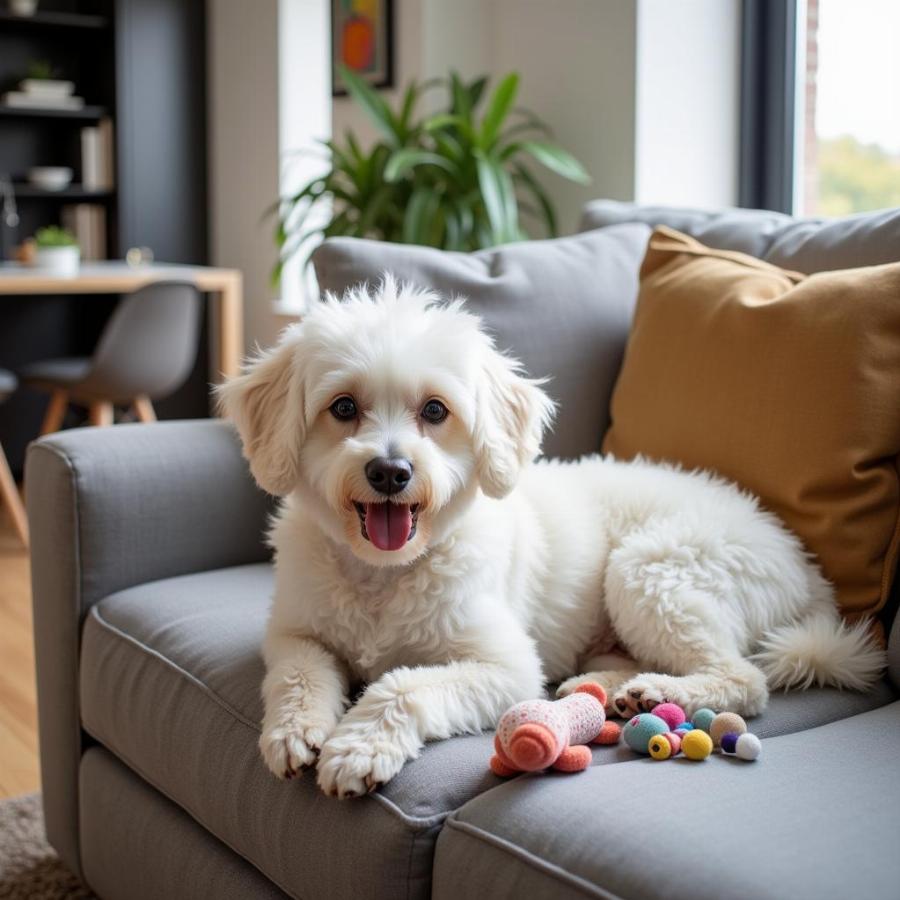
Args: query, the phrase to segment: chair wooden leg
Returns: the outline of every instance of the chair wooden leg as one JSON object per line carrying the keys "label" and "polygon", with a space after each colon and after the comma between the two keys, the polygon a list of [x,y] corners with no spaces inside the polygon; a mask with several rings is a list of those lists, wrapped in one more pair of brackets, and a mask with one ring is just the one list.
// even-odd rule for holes
{"label": "chair wooden leg", "polygon": [[108,426],[114,424],[114,408],[112,403],[104,401],[92,403],[89,408],[89,421],[92,426]]}
{"label": "chair wooden leg", "polygon": [[41,435],[49,434],[58,431],[61,426],[68,407],[68,392],[62,389],[53,391],[41,428]]}
{"label": "chair wooden leg", "polygon": [[3,449],[0,446],[0,495],[10,513],[15,528],[23,544],[28,548],[29,542],[27,516]]}
{"label": "chair wooden leg", "polygon": [[157,419],[154,408],[150,399],[147,395],[139,395],[133,399],[133,408],[136,415],[140,422],[147,423],[157,422]]}

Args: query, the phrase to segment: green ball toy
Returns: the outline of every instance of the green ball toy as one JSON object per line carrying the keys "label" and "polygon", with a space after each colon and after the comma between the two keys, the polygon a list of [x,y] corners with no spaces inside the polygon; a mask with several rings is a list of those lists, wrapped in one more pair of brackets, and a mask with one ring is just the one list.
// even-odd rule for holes
{"label": "green ball toy", "polygon": [[713,720],[717,714],[712,710],[707,708],[703,708],[696,711],[691,720],[695,729],[699,729],[705,732],[709,733],[710,728]]}
{"label": "green ball toy", "polygon": [[651,713],[643,713],[632,718],[625,726],[623,730],[625,741],[632,750],[644,754],[649,754],[649,744],[652,738],[669,733],[669,726],[663,719]]}

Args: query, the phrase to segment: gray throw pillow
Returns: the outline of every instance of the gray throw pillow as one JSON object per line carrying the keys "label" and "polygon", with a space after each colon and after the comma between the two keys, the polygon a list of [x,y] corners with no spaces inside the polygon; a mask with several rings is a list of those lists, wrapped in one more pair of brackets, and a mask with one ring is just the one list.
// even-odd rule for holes
{"label": "gray throw pillow", "polygon": [[522,361],[529,376],[550,378],[546,390],[559,404],[554,430],[544,439],[543,452],[548,457],[572,458],[598,451],[609,422],[609,401],[620,366],[631,323],[638,285],[638,271],[651,230],[644,224],[628,224],[558,239],[517,243],[468,254],[352,238],[329,238],[314,252],[313,261],[321,290],[339,294],[362,282],[376,283],[384,272],[392,272],[398,279],[433,289],[446,298],[464,297],[470,310],[481,317],[501,348]]}
{"label": "gray throw pillow", "polygon": [[585,205],[580,228],[585,231],[632,222],[641,222],[652,226],[665,225],[689,235],[711,248],[740,251],[765,260],[777,266],[806,274],[842,269],[886,264],[900,261],[900,207],[830,219],[816,218],[793,218],[781,213],[763,210],[729,209],[715,211],[661,206],[646,206],[609,200],[596,200]]}

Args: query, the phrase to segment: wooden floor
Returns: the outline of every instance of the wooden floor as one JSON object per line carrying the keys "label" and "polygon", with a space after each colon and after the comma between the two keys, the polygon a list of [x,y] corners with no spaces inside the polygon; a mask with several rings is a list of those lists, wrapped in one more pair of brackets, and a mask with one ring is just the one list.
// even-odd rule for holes
{"label": "wooden floor", "polygon": [[27,552],[18,541],[5,508],[0,508],[0,799],[37,790],[40,786],[31,606],[29,562]]}

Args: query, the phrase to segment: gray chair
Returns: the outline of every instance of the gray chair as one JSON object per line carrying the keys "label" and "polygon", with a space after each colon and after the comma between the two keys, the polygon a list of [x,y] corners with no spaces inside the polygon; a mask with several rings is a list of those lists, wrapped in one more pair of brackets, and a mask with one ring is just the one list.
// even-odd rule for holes
{"label": "gray chair", "polygon": [[[25,510],[1,444],[0,447],[0,498],[8,509],[15,528],[23,543],[28,547],[28,528]],[[4,403],[16,389],[18,385],[16,377],[9,371],[0,368],[0,403]]]}
{"label": "gray chair", "polygon": [[43,435],[59,430],[70,402],[87,407],[91,425],[113,424],[115,406],[132,407],[139,421],[148,422],[156,420],[152,401],[169,395],[179,388],[188,377],[196,357],[199,322],[199,294],[192,284],[179,282],[158,282],[146,286],[123,298],[103,331],[93,357],[51,359],[31,364],[19,371],[27,385],[52,393],[41,431]]}

